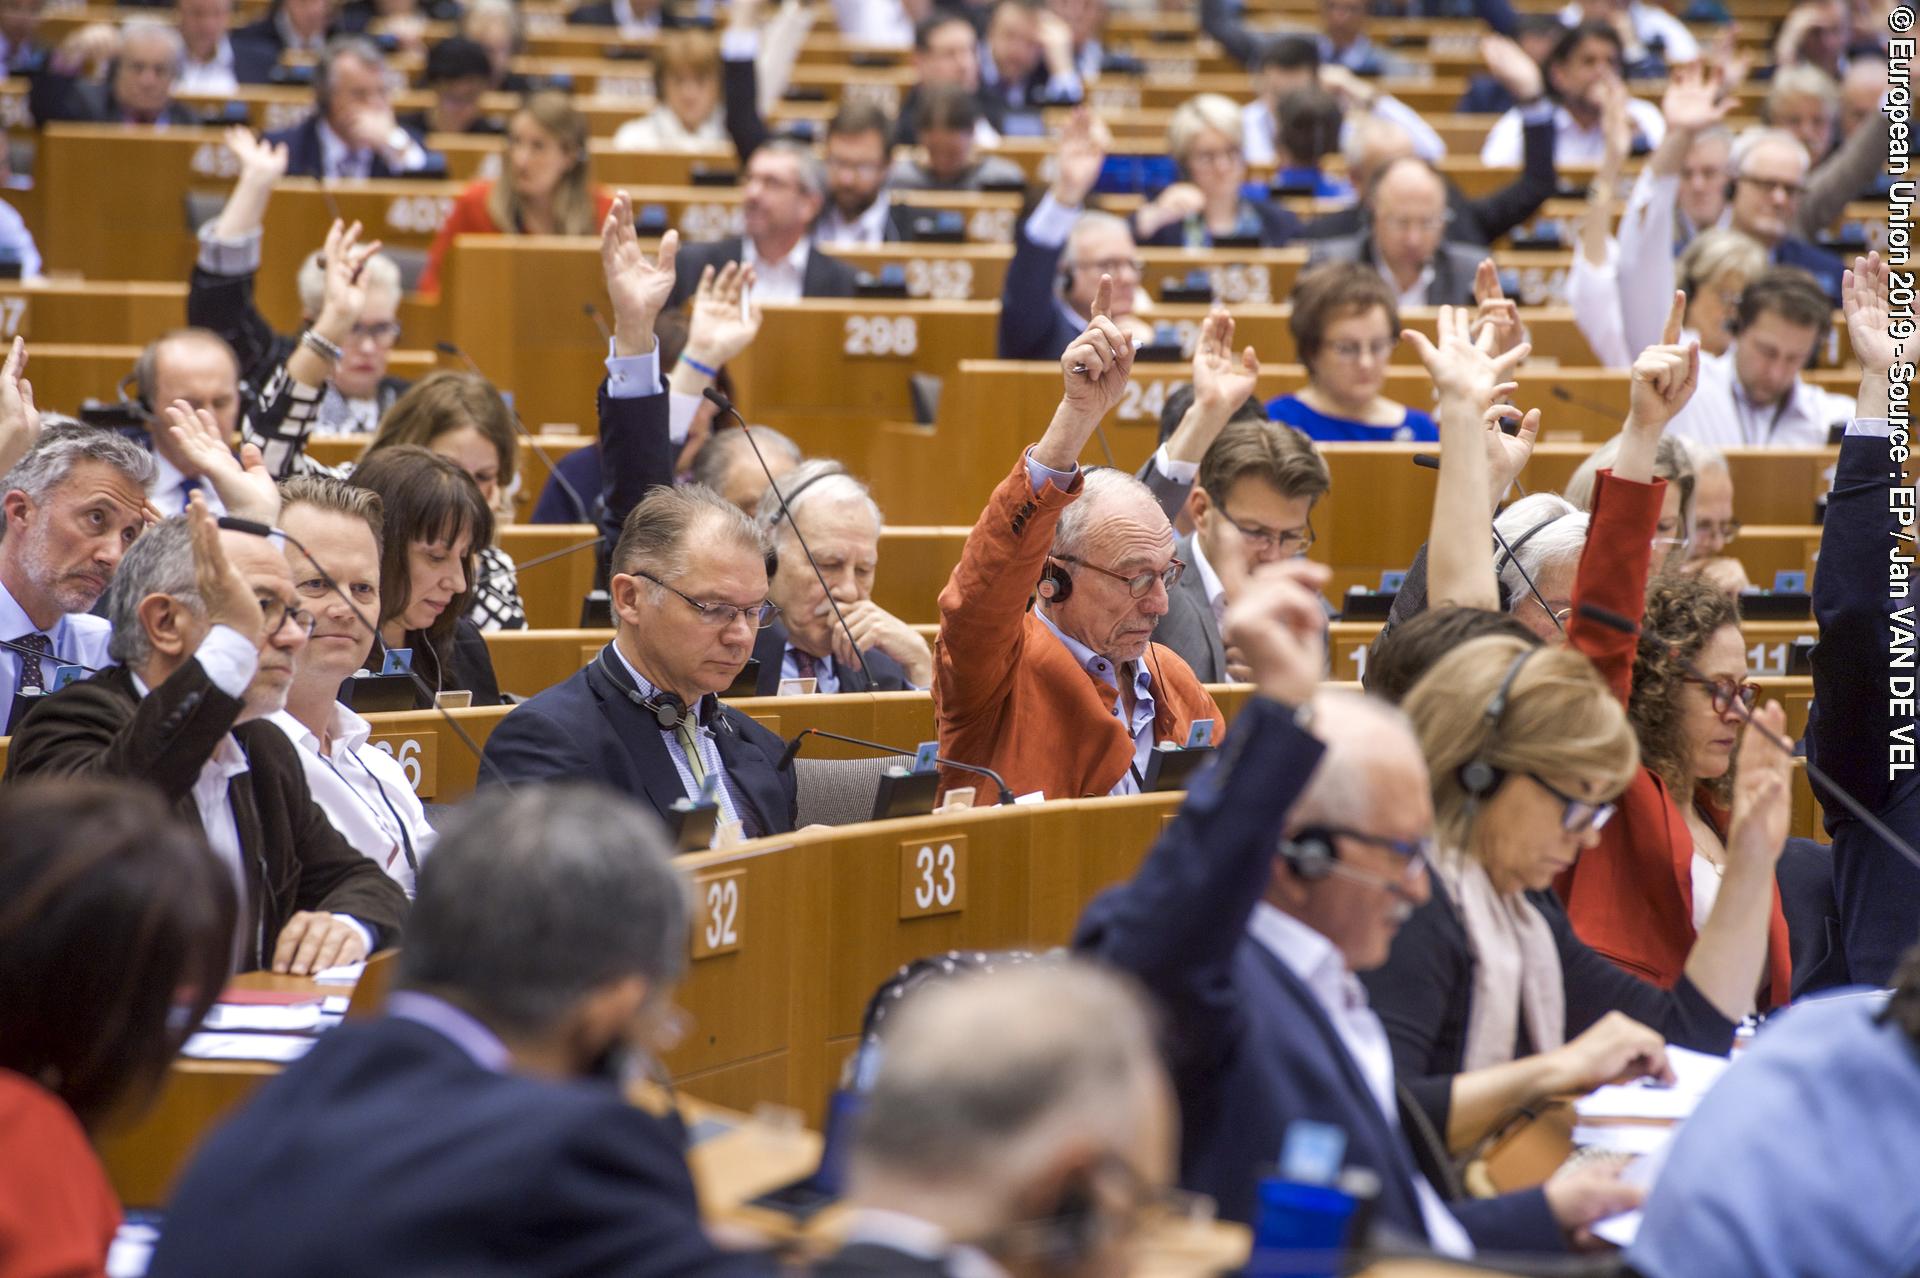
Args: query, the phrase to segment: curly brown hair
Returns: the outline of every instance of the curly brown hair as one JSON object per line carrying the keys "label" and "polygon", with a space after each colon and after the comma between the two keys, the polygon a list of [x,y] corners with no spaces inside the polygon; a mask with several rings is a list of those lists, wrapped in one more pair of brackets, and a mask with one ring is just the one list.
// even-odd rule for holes
{"label": "curly brown hair", "polygon": [[[1677,792],[1687,775],[1686,747],[1682,731],[1682,692],[1688,681],[1681,660],[1694,661],[1713,635],[1723,627],[1740,623],[1734,598],[1702,576],[1686,573],[1668,573],[1655,577],[1649,585],[1628,710],[1640,747],[1642,762],[1657,773],[1675,792],[1676,803],[1688,799]],[[1732,768],[1723,777],[1702,783],[1710,798],[1724,808],[1731,799]]]}

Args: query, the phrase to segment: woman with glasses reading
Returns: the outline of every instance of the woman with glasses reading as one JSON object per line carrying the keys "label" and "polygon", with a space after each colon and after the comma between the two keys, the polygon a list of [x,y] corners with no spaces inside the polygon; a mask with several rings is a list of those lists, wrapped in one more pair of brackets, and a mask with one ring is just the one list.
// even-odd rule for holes
{"label": "woman with glasses reading", "polygon": [[1300,391],[1278,397],[1268,404],[1269,416],[1318,440],[1370,442],[1438,441],[1438,422],[1427,412],[1395,402],[1383,394],[1388,362],[1399,338],[1400,325],[1396,302],[1386,283],[1369,264],[1345,263],[1319,268],[1304,277],[1295,290],[1289,322],[1300,362],[1307,368],[1308,385]]}

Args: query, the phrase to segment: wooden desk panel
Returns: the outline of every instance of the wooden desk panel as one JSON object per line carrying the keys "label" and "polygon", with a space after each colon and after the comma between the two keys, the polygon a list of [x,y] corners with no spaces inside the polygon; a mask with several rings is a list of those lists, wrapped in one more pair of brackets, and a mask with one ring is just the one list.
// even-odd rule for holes
{"label": "wooden desk panel", "polygon": [[[162,333],[185,324],[186,283],[132,282],[89,282],[45,280],[32,284],[10,281],[0,282],[0,342],[22,335],[29,341],[30,355],[37,355],[42,344],[101,344],[142,346]],[[37,389],[37,367],[31,369]]]}

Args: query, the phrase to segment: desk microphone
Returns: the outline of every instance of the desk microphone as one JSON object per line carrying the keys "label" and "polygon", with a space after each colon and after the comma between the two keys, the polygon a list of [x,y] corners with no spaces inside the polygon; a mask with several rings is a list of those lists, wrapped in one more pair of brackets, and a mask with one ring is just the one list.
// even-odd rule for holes
{"label": "desk microphone", "polygon": [[[1795,755],[1793,741],[1774,734],[1757,723],[1751,710],[1736,699],[1733,703],[1739,718],[1752,730],[1790,757],[1801,757],[1809,777],[1837,799],[1846,810],[1916,867],[1920,867],[1920,854],[1904,839],[1887,826],[1846,790],[1838,786],[1808,757]],[[1581,616],[1602,626],[1637,638],[1643,635],[1643,627],[1632,619],[1592,603],[1583,602],[1576,608]],[[1658,640],[1692,680],[1704,684],[1710,682],[1696,664],[1684,656],[1671,641]]]}
{"label": "desk microphone", "polygon": [[604,535],[595,537],[536,557],[517,564],[512,569],[496,569],[485,577],[487,582],[516,578],[521,572],[568,556],[583,550],[601,545],[604,541]]}
{"label": "desk microphone", "polygon": [[[370,635],[377,638],[380,630],[302,543],[285,531],[260,522],[223,514],[215,520],[221,529],[264,538],[280,537],[307,557],[328,587],[346,604],[356,619],[368,629]],[[435,691],[409,666],[405,672],[415,687],[427,697],[428,702],[475,758],[479,767],[490,773],[494,781],[510,792],[514,789],[494,763],[486,760],[480,747],[445,707],[440,705]]]}
{"label": "desk microphone", "polygon": [[612,342],[613,334],[596,305],[590,301],[583,304],[582,311],[594,324],[605,341]]}
{"label": "desk microphone", "polygon": [[[817,728],[806,728],[796,735],[783,752],[776,766],[776,771],[784,771],[791,767],[807,736],[817,736],[858,746],[883,753],[911,757],[917,755],[915,751],[835,733]],[[990,768],[960,762],[937,754],[933,760],[937,765],[949,767],[985,777],[993,781],[998,789],[999,802],[1004,805],[1013,806],[1016,798],[1002,776]]]}
{"label": "desk microphone", "polygon": [[[1508,544],[1495,522],[1489,523],[1492,533],[1509,562],[1513,564],[1531,594],[1543,611],[1561,633],[1565,635],[1565,627],[1536,586],[1531,576],[1518,560],[1513,547]],[[1413,461],[1416,466],[1439,471],[1441,459],[1430,454],[1414,454]],[[1496,568],[1496,587],[1498,580],[1498,573]],[[1526,537],[1521,539],[1523,545]]]}
{"label": "desk microphone", "polygon": [[732,416],[747,439],[751,449],[781,505],[783,514],[818,581],[840,627],[847,637],[856,662],[867,685],[871,688],[873,681],[867,669],[862,652],[820,567],[807,544],[794,516],[747,424],[729,399],[716,388],[710,385],[701,394],[720,411]]}
{"label": "desk microphone", "polygon": [[39,658],[42,662],[49,662],[56,665],[77,667],[90,675],[99,673],[99,669],[84,665],[78,662],[62,659],[50,650],[44,651],[11,641],[0,640],[0,648]]}
{"label": "desk microphone", "polygon": [[[515,404],[507,402],[513,424],[533,453],[545,464],[552,479],[571,501],[578,516],[577,522],[594,523],[591,510],[574,487],[524,423]],[[463,349],[451,342],[442,340],[435,343],[436,351],[461,360],[471,372],[492,386],[491,382],[477,364]]]}
{"label": "desk microphone", "polygon": [[1556,399],[1594,414],[1605,420],[1620,421],[1620,414],[1615,410],[1591,400],[1575,396],[1560,385],[1556,384],[1550,387],[1550,394]]}

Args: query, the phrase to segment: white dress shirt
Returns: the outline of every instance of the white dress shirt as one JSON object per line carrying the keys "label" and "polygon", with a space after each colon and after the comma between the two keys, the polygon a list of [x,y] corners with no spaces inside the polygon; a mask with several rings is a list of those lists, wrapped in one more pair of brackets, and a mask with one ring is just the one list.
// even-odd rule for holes
{"label": "white dress shirt", "polygon": [[[1256,907],[1248,925],[1251,936],[1306,985],[1328,1018],[1394,1132],[1401,1131],[1391,1047],[1379,1017],[1370,1009],[1364,987],[1346,966],[1345,959],[1330,940],[1301,921],[1262,901]],[[1411,1176],[1430,1244],[1442,1254],[1467,1259],[1475,1253],[1471,1239],[1428,1180],[1416,1169]]]}
{"label": "white dress shirt", "polygon": [[817,221],[814,230],[814,241],[830,246],[863,247],[877,246],[885,242],[890,216],[890,202],[884,189],[871,205],[855,218],[848,220],[831,203]]}
{"label": "white dress shirt", "polygon": [[1193,561],[1192,567],[1197,574],[1217,627],[1221,626],[1227,606],[1224,588],[1206,555],[1198,532],[1189,540]]}
{"label": "white dress shirt", "polygon": [[38,280],[43,276],[43,261],[31,231],[18,211],[10,204],[0,200],[0,250],[18,259],[20,266],[20,278],[24,281]]}
{"label": "white dress shirt", "polygon": [[1423,265],[1412,285],[1404,289],[1399,286],[1396,276],[1382,256],[1376,243],[1373,248],[1372,264],[1390,291],[1395,294],[1398,306],[1403,309],[1428,306],[1428,291],[1436,278],[1437,269],[1431,259]]}
{"label": "white dress shirt", "polygon": [[900,0],[834,0],[833,5],[836,21],[842,39],[852,41],[903,49],[911,47],[914,37],[914,23]]}
{"label": "white dress shirt", "polygon": [[197,486],[211,512],[218,516],[227,512],[211,483],[204,479],[190,480],[156,449],[151,453],[154,464],[154,475],[148,486],[148,498],[164,519],[184,513],[192,486]]}
{"label": "white dress shirt", "polygon": [[234,69],[234,56],[230,38],[223,35],[210,59],[204,62],[196,62],[189,56],[185,58],[174,86],[174,93],[180,95],[231,95],[237,90],[237,81]]}
{"label": "white dress shirt", "polygon": [[407,855],[410,848],[415,861],[423,862],[437,837],[399,762],[390,754],[368,743],[371,724],[344,705],[335,701],[329,726],[331,750],[323,754],[319,737],[286,709],[268,717],[297,746],[312,798],[347,842],[377,863],[412,899],[416,890],[416,872]]}
{"label": "white dress shirt", "polygon": [[873,1208],[857,1209],[848,1219],[843,1234],[844,1245],[862,1245],[882,1247],[925,1261],[939,1262],[947,1278],[1008,1278],[1007,1271],[986,1253],[974,1247],[954,1244],[940,1227],[914,1216]]}
{"label": "white dress shirt", "polygon": [[1788,394],[1778,404],[1758,405],[1749,399],[1735,372],[1737,340],[1720,356],[1701,355],[1698,386],[1692,400],[1670,421],[1670,433],[1718,448],[1745,447],[1812,448],[1826,446],[1831,425],[1845,422],[1854,415],[1854,400],[1796,378]]}
{"label": "white dress shirt", "polygon": [[811,242],[803,235],[791,251],[783,258],[772,260],[762,257],[752,237],[743,237],[743,265],[751,265],[755,272],[755,282],[752,287],[752,300],[757,303],[799,301],[803,296],[805,274],[811,250]]}
{"label": "white dress shirt", "polygon": [[[1605,141],[1604,130],[1598,122],[1590,128],[1581,125],[1563,105],[1555,108],[1555,161],[1557,166],[1599,165],[1604,155]],[[1516,106],[1500,116],[1489,131],[1480,155],[1482,164],[1494,167],[1519,167],[1524,160],[1522,108]],[[1627,110],[1635,131],[1651,146],[1657,146],[1664,136],[1665,122],[1659,107],[1643,99],[1628,98]]]}
{"label": "white dress shirt", "polygon": [[[43,680],[51,683],[57,664],[76,664],[99,669],[109,664],[108,648],[112,626],[104,619],[84,613],[63,614],[49,630],[40,630],[3,584],[0,584],[0,639],[15,643],[28,634],[39,633],[47,636],[51,644],[51,653],[41,658]],[[9,730],[13,696],[20,677],[22,654],[0,647],[0,735]]]}
{"label": "white dress shirt", "polygon": [[[1696,39],[1681,20],[1653,5],[1634,0],[1628,7],[1628,18],[1640,50],[1628,50],[1629,60],[1634,60],[1633,55],[1650,49],[1655,38],[1662,42],[1662,59],[1669,67],[1699,60],[1700,49]],[[1565,7],[1560,14],[1561,21],[1568,26],[1578,25],[1584,18],[1581,4],[1575,3]]]}

